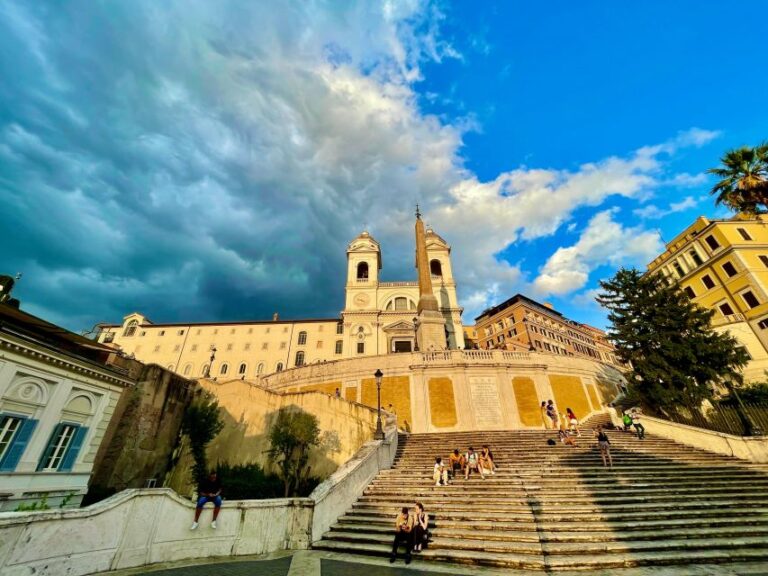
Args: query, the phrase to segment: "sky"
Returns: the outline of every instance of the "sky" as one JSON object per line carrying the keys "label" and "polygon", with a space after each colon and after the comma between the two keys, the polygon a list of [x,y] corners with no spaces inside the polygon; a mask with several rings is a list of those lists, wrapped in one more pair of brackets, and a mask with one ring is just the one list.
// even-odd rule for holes
{"label": "sky", "polygon": [[14,292],[25,310],[79,332],[139,310],[156,322],[185,322],[269,319],[276,310],[282,318],[337,317],[343,307],[347,243],[365,228],[382,244],[383,280],[413,280],[413,205],[420,203],[426,222],[451,244],[454,271],[467,325],[484,309],[520,292],[550,304],[570,318],[605,328],[605,312],[593,301],[600,282],[623,266],[643,267],[698,216],[730,217],[708,194],[714,181],[705,173],[727,149],[768,140],[768,76],[758,72],[766,54],[764,34],[768,5],[765,1],[506,2],[249,0],[66,2],[5,0],[0,11],[0,273],[23,274]]}

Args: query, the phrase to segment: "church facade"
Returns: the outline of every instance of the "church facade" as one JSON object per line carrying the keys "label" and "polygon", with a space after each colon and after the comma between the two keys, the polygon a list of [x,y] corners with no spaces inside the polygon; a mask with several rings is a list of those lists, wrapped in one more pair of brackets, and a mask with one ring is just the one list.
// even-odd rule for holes
{"label": "church facade", "polygon": [[[412,352],[420,349],[418,334],[422,324],[419,318],[420,285],[418,281],[381,281],[382,257],[380,245],[368,232],[363,232],[347,246],[347,272],[344,307],[338,318],[281,320],[276,313],[272,320],[211,323],[155,323],[141,313],[135,312],[124,317],[122,323],[102,325],[97,341],[117,348],[143,362],[157,364],[187,377],[252,378],[305,365],[359,357]],[[430,290],[437,304],[440,331],[445,340],[420,347],[428,350],[464,348],[465,344],[450,255],[451,249],[447,242],[430,229],[422,230],[426,255],[429,271]]]}

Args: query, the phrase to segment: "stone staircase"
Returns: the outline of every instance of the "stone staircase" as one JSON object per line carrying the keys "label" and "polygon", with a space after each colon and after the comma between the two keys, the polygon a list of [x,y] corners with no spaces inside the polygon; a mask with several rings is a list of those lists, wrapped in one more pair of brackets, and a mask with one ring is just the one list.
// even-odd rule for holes
{"label": "stone staircase", "polygon": [[[401,507],[421,501],[431,516],[432,543],[414,558],[517,569],[576,570],[635,566],[738,562],[763,562],[768,569],[768,467],[705,452],[651,436],[641,441],[629,433],[610,430],[614,470],[604,469],[590,429],[596,422],[587,422],[577,447],[547,446],[546,438],[557,438],[554,432],[529,430],[402,435],[393,468],[380,472],[354,505],[313,548],[371,555],[389,555],[395,516]],[[464,452],[470,444],[477,450],[484,444],[490,445],[500,471],[484,480],[475,474],[466,481],[459,477],[447,487],[434,487],[431,475],[436,454],[446,459],[454,447]]]}

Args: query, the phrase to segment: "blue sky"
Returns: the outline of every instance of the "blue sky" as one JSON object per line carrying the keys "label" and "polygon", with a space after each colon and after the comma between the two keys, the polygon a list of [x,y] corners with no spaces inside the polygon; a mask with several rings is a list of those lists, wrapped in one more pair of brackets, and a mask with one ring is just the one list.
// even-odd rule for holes
{"label": "blue sky", "polygon": [[157,321],[264,319],[277,309],[283,317],[335,316],[343,306],[345,244],[365,227],[382,243],[385,279],[412,279],[412,204],[422,203],[426,219],[453,247],[454,268],[467,324],[484,308],[519,292],[551,303],[572,318],[604,327],[604,314],[592,301],[598,281],[622,266],[644,266],[668,240],[699,215],[727,217],[708,196],[712,181],[703,173],[729,148],[766,140],[768,80],[761,72],[766,2],[481,2],[280,2],[243,1],[136,2],[3,2],[0,6],[0,271],[25,274],[16,291],[25,309],[79,331],[138,309]]}

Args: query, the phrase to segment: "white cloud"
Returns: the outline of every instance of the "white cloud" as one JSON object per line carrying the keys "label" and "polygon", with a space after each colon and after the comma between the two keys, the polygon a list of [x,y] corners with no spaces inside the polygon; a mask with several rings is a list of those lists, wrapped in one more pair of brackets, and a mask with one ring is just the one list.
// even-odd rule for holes
{"label": "white cloud", "polygon": [[633,210],[633,214],[643,219],[658,219],[671,214],[681,212],[697,206],[706,198],[704,197],[695,198],[691,196],[688,196],[679,202],[671,203],[666,209],[662,209],[652,204]]}
{"label": "white cloud", "polygon": [[560,248],[547,260],[533,284],[534,290],[540,295],[563,295],[583,288],[587,283],[591,272],[596,268],[605,264],[616,266],[627,264],[638,264],[646,262],[663,250],[663,244],[657,232],[645,230],[641,227],[626,228],[612,218],[616,213],[616,209],[602,211],[593,216],[577,242],[573,246]]}

